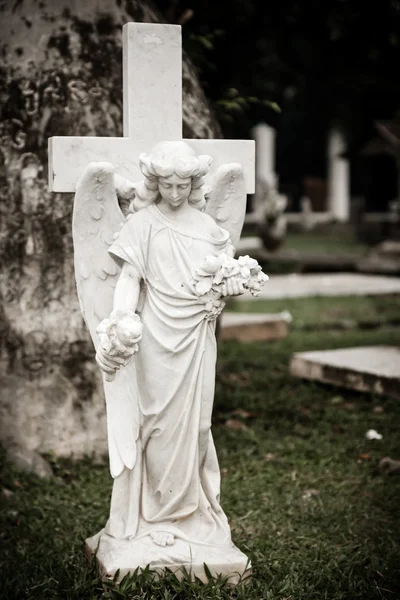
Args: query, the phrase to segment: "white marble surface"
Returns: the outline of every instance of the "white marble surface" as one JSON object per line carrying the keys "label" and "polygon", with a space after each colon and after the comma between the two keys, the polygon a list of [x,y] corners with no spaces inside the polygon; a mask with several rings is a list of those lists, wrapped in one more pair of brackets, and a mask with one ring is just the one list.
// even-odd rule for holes
{"label": "white marble surface", "polygon": [[183,576],[183,569],[193,577],[198,577],[202,582],[207,582],[208,578],[204,570],[204,562],[213,576],[223,575],[228,577],[231,585],[237,584],[251,575],[251,565],[245,554],[232,544],[228,547],[222,547],[189,543],[183,540],[177,540],[173,547],[165,547],[155,546],[147,536],[134,540],[125,540],[117,542],[103,531],[85,541],[86,553],[91,557],[96,553],[96,559],[102,576],[113,577],[119,568],[121,580],[127,573],[132,572],[138,567],[143,568],[149,565],[152,570],[161,572],[166,568],[172,571],[179,577]]}
{"label": "white marble surface", "polygon": [[142,151],[150,149],[157,141],[182,138],[182,66],[181,25],[137,23],[126,23],[123,29],[123,96],[124,136],[134,139],[140,146]]}
{"label": "white marble surface", "polygon": [[[141,152],[150,151],[153,143],[142,144],[134,138],[90,137],[67,136],[59,137],[55,136],[49,139],[49,190],[55,192],[75,192],[76,183],[83,174],[87,165],[92,162],[109,162],[114,165],[116,173],[132,181],[140,180],[139,156]],[[238,163],[243,167],[247,194],[254,193],[254,142],[250,140],[191,140],[185,140],[192,147],[197,154],[208,154],[214,158],[206,178],[207,184],[210,183],[217,170],[221,165],[229,163]],[[161,130],[154,139],[155,144],[165,139]]]}
{"label": "white marble surface", "polygon": [[[361,295],[400,294],[400,278],[375,275],[368,275],[352,273],[336,273],[332,274],[305,274],[271,275],[270,279],[262,290],[259,299],[275,299],[296,298],[316,296],[336,296]],[[241,296],[236,301],[248,299]]]}
{"label": "white marble surface", "polygon": [[388,346],[371,346],[369,347],[361,347],[319,351],[304,352],[295,356],[300,356],[305,360],[334,367],[338,367],[378,376],[391,377],[398,378],[400,386],[400,348]]}
{"label": "white marble surface", "polygon": [[279,313],[251,313],[229,312],[225,311],[222,315],[221,320],[221,327],[232,327],[248,325],[265,324],[283,321],[287,323],[290,323],[292,319],[290,313],[286,311]]}
{"label": "white marble surface", "polygon": [[103,162],[90,164],[78,185],[74,201],[73,232],[76,282],[81,308],[96,348],[96,360],[104,374],[110,466],[114,482],[109,519],[104,530],[88,544],[89,549],[100,543],[97,559],[102,572],[112,574],[118,569],[130,571],[143,566],[180,568],[184,566],[199,576],[204,575],[203,563],[207,562],[212,572],[236,577],[248,570],[247,558],[233,545],[227,518],[220,503],[220,473],[211,431],[216,357],[215,321],[225,305],[225,296],[238,296],[247,289],[255,293],[266,279],[257,262],[248,257],[235,260],[233,242],[239,238],[245,214],[246,193],[242,169],[239,164],[225,165],[217,171],[213,188],[206,204],[204,183],[211,157],[196,154],[188,144],[177,141],[158,144],[150,153],[141,153],[139,161],[143,179],[134,185],[124,182],[124,188],[135,192],[126,221],[117,203],[113,165]]}
{"label": "white marble surface", "polygon": [[[182,78],[181,27],[176,25],[130,23],[124,26],[123,43],[124,138],[80,137],[53,137],[49,139],[49,190],[56,192],[74,192],[77,182],[90,162],[109,162],[113,164],[117,174],[133,181],[141,178],[138,160],[140,152],[149,152],[154,145],[164,140],[182,140]],[[220,165],[237,162],[243,167],[247,193],[254,193],[255,145],[253,140],[210,140],[186,140],[197,154],[207,154],[213,157],[213,163],[208,176],[213,176]]]}
{"label": "white marble surface", "polygon": [[361,391],[393,396],[400,399],[400,348],[389,346],[370,346],[366,347],[347,348],[331,350],[297,353],[293,355],[290,366],[290,373],[298,377],[320,381]]}
{"label": "white marble surface", "polygon": [[328,195],[329,193],[328,201],[329,205],[327,208],[334,218],[340,221],[345,222],[349,220],[350,212],[350,164],[348,159],[342,156],[347,150],[347,145],[346,140],[340,131],[333,129],[330,133],[328,147]]}

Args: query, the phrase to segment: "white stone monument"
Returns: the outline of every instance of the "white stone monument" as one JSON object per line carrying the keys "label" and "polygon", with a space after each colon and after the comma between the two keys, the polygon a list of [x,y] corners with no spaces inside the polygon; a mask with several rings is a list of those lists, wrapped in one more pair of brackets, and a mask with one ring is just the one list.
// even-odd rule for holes
{"label": "white stone monument", "polygon": [[[182,140],[182,74],[181,27],[177,25],[129,23],[123,27],[123,138],[104,137],[52,137],[49,141],[49,190],[56,192],[75,192],[76,183],[89,163],[107,161],[112,163],[119,175],[135,181],[141,177],[138,159],[141,152],[148,152],[159,142],[166,140]],[[208,154],[214,158],[207,177],[212,177],[220,165],[232,162],[240,163],[243,167],[247,194],[254,193],[254,140],[210,140],[186,140],[197,154]]]}
{"label": "white stone monument", "polygon": [[328,148],[328,185],[329,211],[336,220],[345,222],[349,220],[350,212],[350,174],[349,161],[340,155],[345,151],[346,147],[344,138],[340,131],[333,129],[330,134]]}
{"label": "white stone monument", "polygon": [[275,186],[276,182],[275,159],[275,152],[276,132],[273,128],[264,123],[260,123],[253,128],[252,132],[256,145],[256,180],[259,179],[267,181],[271,185]]}
{"label": "white stone monument", "polygon": [[[245,216],[246,192],[252,192],[254,173],[254,150],[252,142],[201,140],[181,141],[180,27],[133,23],[124,27],[124,130],[127,138],[52,138],[50,161],[52,189],[71,192],[76,187],[73,224],[76,281],[82,310],[96,349],[96,360],[103,373],[106,400],[110,465],[114,482],[109,519],[104,529],[85,542],[88,554],[95,554],[102,573],[110,577],[119,569],[120,575],[148,565],[155,569],[187,570],[205,580],[204,562],[213,574],[227,574],[233,583],[249,573],[248,559],[232,542],[228,522],[219,502],[220,473],[210,428],[214,393],[216,352],[215,321],[224,306],[223,297],[241,295],[246,289],[256,296],[267,279],[256,262],[248,257],[233,258]],[[119,207],[118,196],[131,201],[126,220]],[[211,191],[204,185],[207,178],[212,185]]]}

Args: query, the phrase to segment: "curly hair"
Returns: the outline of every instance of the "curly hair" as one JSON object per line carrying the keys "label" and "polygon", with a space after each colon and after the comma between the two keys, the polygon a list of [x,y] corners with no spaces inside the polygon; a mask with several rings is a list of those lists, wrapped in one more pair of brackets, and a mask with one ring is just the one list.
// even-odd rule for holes
{"label": "curly hair", "polygon": [[145,179],[136,186],[135,197],[131,204],[131,210],[136,211],[150,204],[159,202],[160,198],[158,183],[158,177],[168,177],[175,174],[182,178],[191,178],[191,190],[188,200],[189,204],[201,211],[205,205],[205,193],[204,178],[207,173],[212,160],[210,156],[204,155],[196,156],[192,148],[186,142],[161,142],[148,154],[144,153],[139,156],[139,165]]}

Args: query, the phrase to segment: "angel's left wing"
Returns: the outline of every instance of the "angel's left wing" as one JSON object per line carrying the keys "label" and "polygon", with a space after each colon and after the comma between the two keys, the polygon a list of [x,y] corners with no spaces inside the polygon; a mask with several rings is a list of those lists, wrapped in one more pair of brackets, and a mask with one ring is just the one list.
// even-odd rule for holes
{"label": "angel's left wing", "polygon": [[[107,163],[90,163],[77,185],[74,203],[73,222],[73,234],[75,273],[78,295],[82,313],[91,335],[95,349],[100,341],[95,329],[103,319],[109,316],[113,308],[113,299],[120,268],[107,252],[109,247],[125,222],[125,218],[119,207],[116,188],[125,186],[125,197],[133,193],[126,181],[115,177],[113,165]],[[139,432],[139,414],[136,393],[136,377],[134,361],[130,361],[129,365],[118,371],[113,382],[104,383],[107,408],[107,423],[111,474],[115,477],[121,473],[124,467],[133,468],[136,460],[136,444]]]}
{"label": "angel's left wing", "polygon": [[246,191],[243,168],[237,163],[223,165],[218,168],[214,178],[205,211],[222,227],[230,232],[230,238],[234,247],[238,244],[243,226],[246,212]]}

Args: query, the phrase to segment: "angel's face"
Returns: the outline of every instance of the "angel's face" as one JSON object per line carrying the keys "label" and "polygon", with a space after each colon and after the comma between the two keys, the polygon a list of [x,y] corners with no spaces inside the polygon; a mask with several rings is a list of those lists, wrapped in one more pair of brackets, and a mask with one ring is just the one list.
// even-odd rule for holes
{"label": "angel's face", "polygon": [[161,197],[161,203],[168,205],[171,209],[176,210],[188,200],[191,190],[191,185],[192,181],[191,178],[182,178],[175,174],[168,177],[158,177],[158,184],[159,190]]}

